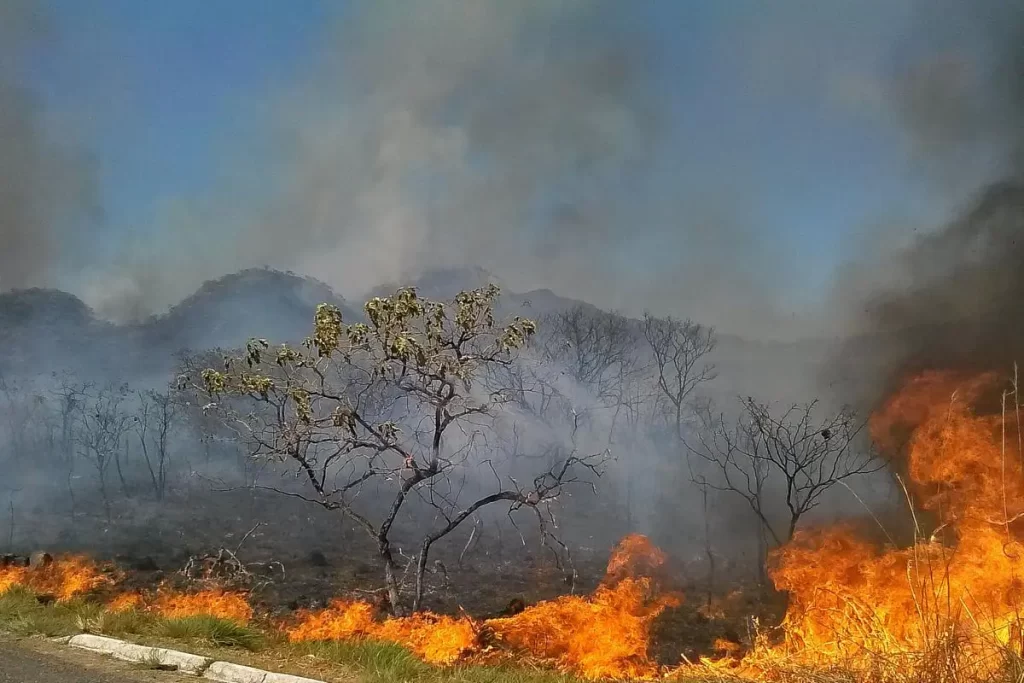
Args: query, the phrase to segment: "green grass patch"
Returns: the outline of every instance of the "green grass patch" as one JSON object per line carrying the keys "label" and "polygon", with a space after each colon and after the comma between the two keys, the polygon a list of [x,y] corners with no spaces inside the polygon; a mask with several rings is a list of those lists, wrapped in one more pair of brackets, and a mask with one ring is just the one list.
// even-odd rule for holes
{"label": "green grass patch", "polygon": [[173,619],[162,618],[142,611],[107,612],[102,606],[81,600],[74,600],[64,603],[42,602],[30,591],[16,587],[0,595],[0,629],[20,635],[60,636],[88,632],[118,637],[134,635],[137,642],[173,646],[169,641],[193,642],[192,650],[198,653],[261,668],[288,669],[291,673],[353,683],[582,683],[579,678],[537,666],[513,664],[494,666],[468,665],[437,667],[426,664],[407,649],[397,644],[370,640],[288,643],[283,634],[271,628],[265,630],[210,616],[195,616]]}
{"label": "green grass patch", "polygon": [[402,681],[425,680],[436,670],[423,662],[407,649],[396,644],[371,640],[354,640],[346,641],[306,642],[290,646],[301,655],[310,655],[329,662],[340,665],[358,674],[369,683]]}
{"label": "green grass patch", "polygon": [[154,635],[175,639],[203,641],[219,647],[238,647],[253,651],[258,650],[264,645],[265,638],[259,631],[232,621],[206,615],[193,616],[171,619],[162,619],[155,622],[152,631]]}
{"label": "green grass patch", "polygon": [[398,681],[406,683],[581,683],[579,678],[548,669],[525,666],[504,665],[500,666],[461,665],[450,667],[437,667],[426,664],[407,649],[398,644],[369,640],[296,643],[290,647],[303,657],[309,655],[341,666],[365,683],[394,683]]}
{"label": "green grass patch", "polygon": [[85,621],[80,625],[83,631],[111,636],[136,635],[146,634],[154,629],[157,619],[147,613],[134,610],[125,610],[116,612],[102,611],[92,619]]}
{"label": "green grass patch", "polygon": [[82,632],[81,624],[94,617],[102,611],[102,607],[79,600],[75,600],[63,603],[41,603],[36,595],[30,591],[19,587],[14,587],[0,595],[0,626],[19,635],[41,634],[48,636],[63,636]]}

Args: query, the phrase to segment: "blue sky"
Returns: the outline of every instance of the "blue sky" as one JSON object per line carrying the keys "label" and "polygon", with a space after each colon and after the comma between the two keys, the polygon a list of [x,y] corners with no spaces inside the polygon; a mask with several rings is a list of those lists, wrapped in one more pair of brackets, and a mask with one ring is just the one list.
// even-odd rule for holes
{"label": "blue sky", "polygon": [[[794,308],[819,301],[849,252],[874,225],[939,216],[942,195],[908,164],[908,140],[895,116],[876,101],[878,83],[914,57],[915,44],[907,38],[908,2],[824,3],[741,0],[669,1],[621,4],[597,17],[618,32],[633,32],[644,46],[644,87],[655,103],[662,130],[646,172],[632,185],[625,181],[618,190],[661,207],[663,221],[621,226],[623,246],[608,257],[625,282],[636,282],[650,269],[668,272],[701,259],[699,228],[676,225],[705,219],[707,207],[690,216],[687,206],[715,197],[715,205],[772,249],[771,267],[748,257],[738,268],[761,286],[776,287]],[[100,268],[129,240],[169,240],[167,222],[154,219],[162,206],[212,192],[234,172],[223,161],[267,142],[257,133],[295,82],[308,82],[336,41],[345,39],[346,3],[341,0],[185,0],[157,3],[126,0],[45,0],[58,37],[34,57],[27,72],[53,122],[71,121],[97,168],[102,217],[91,238],[92,250],[76,252],[76,267]],[[250,195],[273,195],[273,167],[262,176],[245,167]],[[346,91],[330,101],[346,107],[356,95]]]}

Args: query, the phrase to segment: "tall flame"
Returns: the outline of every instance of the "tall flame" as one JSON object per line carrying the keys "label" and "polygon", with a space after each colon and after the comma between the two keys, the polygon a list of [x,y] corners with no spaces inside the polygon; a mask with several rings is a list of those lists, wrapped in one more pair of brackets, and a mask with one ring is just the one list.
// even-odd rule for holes
{"label": "tall flame", "polygon": [[893,450],[903,447],[910,482],[906,485],[914,506],[935,516],[935,530],[918,533],[916,541],[906,548],[879,548],[848,526],[802,531],[772,555],[771,577],[776,587],[789,593],[790,604],[782,625],[783,643],[774,646],[760,645],[739,664],[740,671],[755,678],[779,663],[815,667],[841,665],[867,671],[883,657],[892,662],[918,660],[953,644],[964,656],[958,665],[980,676],[998,665],[1004,647],[1020,652],[1024,610],[1024,484],[1015,407],[978,414],[979,402],[1000,391],[995,375],[964,378],[948,373],[930,372],[910,381],[871,418],[871,430],[876,442]]}

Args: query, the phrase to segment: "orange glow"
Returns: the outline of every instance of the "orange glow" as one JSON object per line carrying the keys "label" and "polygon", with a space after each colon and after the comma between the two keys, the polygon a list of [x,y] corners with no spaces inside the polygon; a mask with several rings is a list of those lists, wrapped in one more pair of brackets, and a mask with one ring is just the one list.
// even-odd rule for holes
{"label": "orange glow", "polygon": [[468,619],[458,619],[426,613],[399,619],[391,619],[381,622],[374,620],[374,607],[365,602],[336,599],[325,610],[300,612],[298,624],[286,632],[291,642],[308,641],[344,640],[355,638],[367,638],[388,641],[403,644],[429,663],[450,665],[475,648],[478,641],[474,623]]}
{"label": "orange glow", "polygon": [[55,559],[50,565],[35,568],[17,567],[12,566],[0,568],[0,594],[16,586],[21,586],[40,594],[52,595],[59,601],[66,601],[74,597],[88,592],[111,581],[93,561],[81,556],[68,556]]}
{"label": "orange glow", "polygon": [[355,637],[370,636],[376,627],[373,606],[365,602],[334,599],[328,608],[318,611],[303,610],[298,615],[298,624],[287,632],[291,642],[343,640]]}
{"label": "orange glow", "polygon": [[[776,587],[789,593],[789,606],[782,625],[783,642],[770,646],[762,641],[739,664],[705,661],[707,666],[758,679],[779,665],[825,668],[838,665],[868,673],[882,659],[906,669],[956,644],[958,673],[966,678],[988,675],[1000,662],[1003,647],[1020,653],[1024,594],[1024,481],[1018,445],[1017,418],[1011,396],[1005,420],[1000,407],[998,378],[989,374],[965,379],[952,374],[930,372],[908,382],[872,418],[870,426],[876,442],[906,456],[907,489],[915,507],[932,514],[915,543],[905,548],[882,548],[862,538],[849,526],[800,531],[789,544],[772,553],[770,575]],[[982,400],[989,400],[987,415],[975,412]]]}
{"label": "orange glow", "polygon": [[117,596],[110,601],[107,606],[107,610],[111,612],[123,612],[142,609],[144,606],[144,600],[140,594],[133,592],[123,593]]}
{"label": "orange glow", "polygon": [[12,566],[0,567],[0,594],[4,593],[16,586],[27,586],[27,568]]}
{"label": "orange glow", "polygon": [[640,573],[654,574],[665,562],[665,555],[643,536],[633,535],[623,540],[610,559],[605,580],[591,597],[567,596],[535,605],[512,617],[477,622],[466,617],[457,618],[426,613],[375,622],[373,607],[366,602],[335,600],[326,610],[301,612],[297,624],[287,631],[291,641],[371,638],[403,644],[429,663],[450,664],[482,651],[480,633],[489,632],[497,643],[589,678],[634,678],[653,675],[658,670],[647,654],[650,624],[665,607],[680,603],[678,596],[658,596],[651,576],[634,576]]}
{"label": "orange glow", "polygon": [[253,612],[244,595],[239,593],[213,589],[192,593],[160,593],[153,602],[152,609],[161,616],[168,618],[179,618],[202,615],[235,621],[244,624],[251,620]]}
{"label": "orange glow", "polygon": [[512,617],[487,621],[498,639],[513,648],[555,663],[562,669],[576,672],[587,678],[639,678],[653,676],[658,670],[647,654],[651,621],[667,606],[678,604],[678,599],[659,597],[652,593],[650,578],[623,578],[614,586],[602,585],[589,597],[567,596],[534,605]]}
{"label": "orange glow", "polygon": [[382,640],[400,643],[406,646],[427,662],[442,665],[449,665],[478,648],[477,625],[468,618],[457,618],[427,613],[419,613],[406,618],[386,620],[375,629],[374,636]]}

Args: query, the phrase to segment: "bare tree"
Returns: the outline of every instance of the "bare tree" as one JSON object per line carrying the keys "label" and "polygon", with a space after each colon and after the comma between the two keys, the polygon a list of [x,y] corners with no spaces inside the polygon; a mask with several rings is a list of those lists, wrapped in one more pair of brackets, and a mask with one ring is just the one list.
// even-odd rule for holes
{"label": "bare tree", "polygon": [[84,407],[86,394],[94,388],[90,383],[80,384],[75,381],[73,376],[66,372],[60,374],[54,373],[56,388],[50,391],[56,401],[59,415],[60,443],[60,456],[66,466],[66,478],[71,518],[75,517],[76,507],[74,487],[76,452],[76,425]]}
{"label": "bare tree", "polygon": [[[512,510],[531,509],[545,531],[544,509],[570,484],[583,482],[582,475],[596,474],[605,454],[579,456],[574,449],[527,484],[500,470],[485,436],[511,398],[511,391],[482,387],[475,381],[491,366],[511,363],[536,330],[533,321],[516,318],[499,325],[492,311],[499,290],[493,286],[459,294],[451,302],[435,302],[419,298],[414,289],[400,289],[392,297],[371,299],[364,308],[369,323],[344,324],[339,309],[323,303],[316,310],[313,334],[301,348],[283,346],[272,352],[265,340],[252,340],[243,356],[229,360],[223,370],[206,369],[202,387],[214,397],[247,396],[248,410],[228,410],[222,414],[252,445],[252,455],[292,464],[310,493],[258,485],[344,514],[375,540],[383,566],[389,606],[396,613],[403,612],[398,560],[392,544],[392,529],[412,498],[434,518],[416,520],[430,529],[421,535],[417,555],[409,561],[416,581],[410,609],[419,610],[424,592],[424,576],[431,547],[483,507],[503,501]],[[489,493],[475,491],[463,502],[467,490],[480,489],[486,479],[480,475],[471,486],[468,470],[475,466],[495,483]],[[375,506],[360,498],[358,493],[375,484]]]}
{"label": "bare tree", "polygon": [[[715,330],[687,320],[677,320],[671,317],[658,318],[645,311],[643,323],[643,332],[653,358],[653,372],[661,405],[666,408],[664,412],[681,447],[685,444],[686,432],[684,425],[690,418],[697,389],[717,376],[714,365],[708,362],[708,356],[716,346]],[[688,456],[685,463],[691,480],[700,487],[704,525],[704,541],[708,567],[707,591],[710,602],[715,578],[715,559],[712,547],[708,506],[708,486],[695,475]]]}
{"label": "bare tree", "polygon": [[627,319],[619,314],[604,311],[582,304],[578,304],[568,309],[547,315],[539,321],[543,339],[541,347],[546,360],[560,365],[577,384],[587,387],[602,399],[615,398],[623,375],[627,375],[639,365],[635,333]]}
{"label": "bare tree", "polygon": [[110,386],[84,393],[84,404],[81,412],[75,439],[78,449],[78,454],[92,463],[96,471],[106,516],[109,522],[111,515],[111,502],[107,487],[106,475],[111,461],[119,463],[120,449],[130,425],[130,416],[124,409],[123,404],[128,394],[127,386]]}
{"label": "bare tree", "polygon": [[643,323],[644,335],[653,354],[657,386],[660,390],[662,399],[668,403],[671,420],[680,439],[684,438],[684,423],[689,414],[690,402],[696,389],[703,383],[714,379],[717,375],[714,365],[707,362],[707,356],[715,349],[716,341],[713,328],[705,327],[688,320],[677,320],[670,317],[658,318],[645,311]]}
{"label": "bare tree", "polygon": [[135,429],[157,501],[163,500],[166,491],[169,461],[169,441],[170,435],[176,424],[178,407],[170,392],[161,392],[151,390],[138,392],[139,405],[135,419]]}
{"label": "bare tree", "polygon": [[[707,409],[702,414],[704,429],[698,431],[696,439],[688,441],[691,451],[711,466],[717,477],[701,475],[702,483],[714,489],[739,495],[745,500],[774,545],[780,545],[791,539],[801,518],[820,503],[824,494],[837,484],[851,478],[879,471],[886,465],[868,444],[858,444],[858,438],[865,424],[850,410],[845,408],[822,418],[816,418],[818,402],[788,408],[775,416],[768,405],[748,399],[741,401],[741,415],[730,425],[724,416]],[[775,510],[785,510],[783,525],[773,521]]]}

